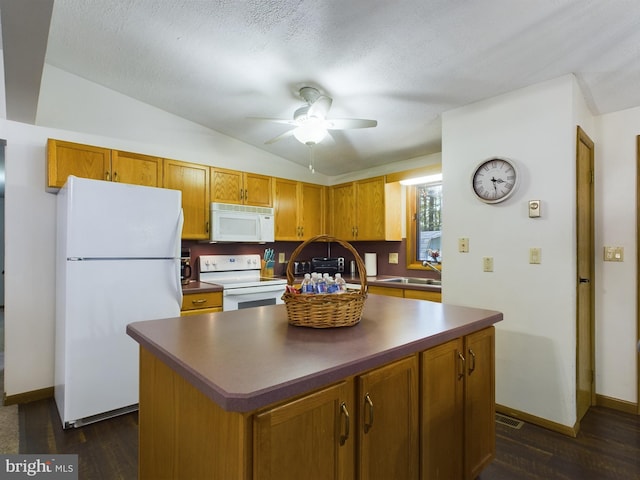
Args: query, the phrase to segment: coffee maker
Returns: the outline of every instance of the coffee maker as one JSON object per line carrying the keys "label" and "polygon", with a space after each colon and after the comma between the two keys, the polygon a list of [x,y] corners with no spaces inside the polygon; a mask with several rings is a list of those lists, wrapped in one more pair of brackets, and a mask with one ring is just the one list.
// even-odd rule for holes
{"label": "coffee maker", "polygon": [[189,283],[192,272],[192,269],[190,263],[190,249],[182,249],[181,254],[181,282],[184,286]]}

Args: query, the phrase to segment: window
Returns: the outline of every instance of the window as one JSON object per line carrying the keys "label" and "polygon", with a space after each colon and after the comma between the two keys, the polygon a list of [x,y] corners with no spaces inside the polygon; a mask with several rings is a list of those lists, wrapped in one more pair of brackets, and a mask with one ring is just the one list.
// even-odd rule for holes
{"label": "window", "polygon": [[422,268],[422,261],[427,261],[433,263],[438,263],[442,260],[441,243],[442,219],[441,215],[442,199],[442,182],[427,183],[409,186],[407,190],[407,210],[408,214],[407,227],[407,254],[408,268]]}

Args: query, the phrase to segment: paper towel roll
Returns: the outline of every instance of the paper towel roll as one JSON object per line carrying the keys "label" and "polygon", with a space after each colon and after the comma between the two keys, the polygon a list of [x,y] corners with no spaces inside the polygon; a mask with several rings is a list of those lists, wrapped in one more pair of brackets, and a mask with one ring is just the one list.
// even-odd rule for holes
{"label": "paper towel roll", "polygon": [[365,253],[364,264],[365,264],[366,274],[368,277],[373,276],[377,276],[377,253]]}

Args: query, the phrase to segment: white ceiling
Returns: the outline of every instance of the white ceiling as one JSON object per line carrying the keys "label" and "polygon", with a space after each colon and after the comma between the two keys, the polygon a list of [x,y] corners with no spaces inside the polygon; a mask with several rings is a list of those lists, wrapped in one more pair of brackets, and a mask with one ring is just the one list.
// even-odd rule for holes
{"label": "white ceiling", "polygon": [[[291,137],[271,145],[263,143],[285,131],[288,126],[249,119],[256,116],[292,118],[294,110],[303,104],[296,93],[301,85],[315,86],[334,99],[329,117],[377,119],[378,127],[333,133],[335,144],[316,146],[316,170],[331,176],[440,151],[441,112],[569,73],[574,73],[594,115],[640,106],[640,3],[635,0],[346,0],[54,0],[44,62],[303,165],[309,162],[308,148]],[[12,4],[30,4],[31,15],[26,17],[23,32],[50,17],[45,6],[53,0],[1,1],[6,78],[18,75],[13,67],[32,55],[33,46],[21,44],[4,32]],[[7,80],[7,118],[12,116],[9,97],[13,93]]]}

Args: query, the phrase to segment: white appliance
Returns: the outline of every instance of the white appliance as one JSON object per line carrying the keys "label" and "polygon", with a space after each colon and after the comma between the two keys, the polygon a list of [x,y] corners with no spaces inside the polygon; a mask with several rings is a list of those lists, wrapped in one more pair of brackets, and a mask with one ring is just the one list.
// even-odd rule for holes
{"label": "white appliance", "polygon": [[78,426],[136,409],[138,401],[138,344],[126,335],[126,324],[137,321],[179,316],[182,300],[180,277],[180,253],[182,224],[181,191],[77,178],[70,176],[57,198],[55,398],[63,427]]}
{"label": "white appliance", "polygon": [[210,206],[210,215],[211,221],[210,242],[256,242],[260,243],[273,242],[275,233],[274,218],[274,208],[219,203],[213,202]]}
{"label": "white appliance", "polygon": [[280,304],[284,303],[281,298],[284,292],[287,281],[283,278],[267,278],[261,277],[261,256],[256,254],[246,255],[201,255],[199,259],[200,273],[200,282],[219,284],[223,287],[223,311],[227,311],[262,306]]}

